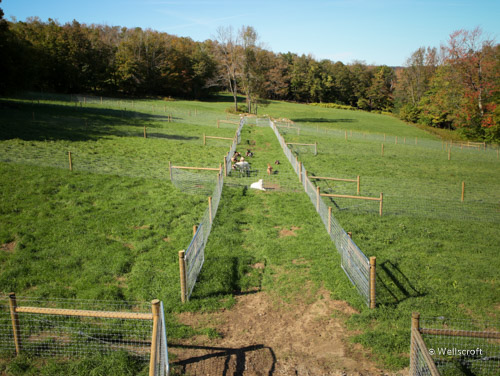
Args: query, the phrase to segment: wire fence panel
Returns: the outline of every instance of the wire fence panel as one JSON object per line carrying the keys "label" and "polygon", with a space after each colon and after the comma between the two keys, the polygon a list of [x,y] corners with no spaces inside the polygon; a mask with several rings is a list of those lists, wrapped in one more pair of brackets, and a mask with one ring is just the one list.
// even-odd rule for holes
{"label": "wire fence panel", "polygon": [[496,376],[500,374],[500,321],[483,321],[463,319],[449,319],[442,317],[436,318],[420,318],[420,333],[437,368],[442,375],[459,375]]}
{"label": "wire fence panel", "polygon": [[426,346],[417,328],[413,328],[411,333],[410,364],[410,376],[439,376],[439,372],[436,372],[435,365],[431,359],[429,359],[429,351]]}
{"label": "wire fence panel", "polygon": [[209,196],[214,190],[217,184],[217,177],[214,171],[209,171],[193,172],[189,170],[185,170],[176,168],[171,168],[172,176],[172,184],[181,191],[190,194],[197,194]]}
{"label": "wire fence panel", "polygon": [[[18,352],[37,357],[59,357],[63,360],[73,358],[120,351],[124,351],[141,361],[150,361],[153,326],[153,316],[150,304],[143,302],[121,302],[86,300],[56,299],[50,300],[26,297],[16,297],[12,300],[5,296],[0,299],[0,356],[13,356]],[[158,336],[157,347],[162,355],[158,358],[157,375],[168,375],[168,355],[163,306],[159,305],[161,318],[158,322]]]}
{"label": "wire fence panel", "polygon": [[165,319],[163,301],[160,304],[160,314],[158,324],[158,332],[161,334],[158,338],[156,354],[157,354],[157,359],[155,363],[155,376],[164,376],[169,375],[170,371],[167,340],[166,331],[166,323]]}
{"label": "wire fence panel", "polygon": [[[189,300],[205,260],[204,252],[211,230],[213,221],[215,218],[221,197],[224,183],[224,176],[221,174],[214,178],[215,185],[212,192],[211,199],[211,205],[207,208],[189,245],[185,251],[186,273],[186,299]],[[241,130],[246,122],[246,118],[242,118],[236,131],[234,139],[229,152],[225,159],[226,171],[230,171],[231,167],[231,158],[235,151],[239,142],[241,141]]]}
{"label": "wire fence panel", "polygon": [[370,264],[369,260],[348,235],[336,219],[330,212],[322,197],[318,197],[318,193],[317,186],[308,177],[304,166],[300,166],[298,160],[281,135],[281,131],[288,128],[277,127],[271,120],[269,124],[273,130],[279,141],[284,153],[302,182],[304,190],[315,207],[339,253],[341,257],[341,266],[351,282],[355,286],[365,302],[369,307],[371,298],[370,291]]}

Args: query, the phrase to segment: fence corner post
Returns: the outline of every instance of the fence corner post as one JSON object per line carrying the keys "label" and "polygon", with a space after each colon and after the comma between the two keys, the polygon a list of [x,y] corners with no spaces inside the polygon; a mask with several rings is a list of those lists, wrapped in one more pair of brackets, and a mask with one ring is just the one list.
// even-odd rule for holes
{"label": "fence corner post", "polygon": [[179,254],[179,266],[180,274],[181,294],[181,302],[185,304],[186,298],[186,277],[185,256],[185,250],[180,250],[178,256]]}
{"label": "fence corner post", "polygon": [[155,376],[156,372],[157,354],[158,323],[160,306],[160,302],[158,299],[154,299],[151,303],[152,307],[153,321],[153,326],[151,344],[150,362],[149,371],[149,376]]}
{"label": "fence corner post", "polygon": [[16,351],[16,355],[19,355],[21,350],[20,326],[17,310],[16,312],[17,305],[16,298],[16,297],[14,292],[10,292],[12,293],[9,293],[9,303],[11,318],[13,329],[13,333]]}
{"label": "fence corner post", "polygon": [[372,256],[371,258],[370,256],[370,309],[375,309],[376,307],[376,257]]}
{"label": "fence corner post", "polygon": [[420,313],[416,312],[412,312],[411,328],[419,330],[420,328],[419,319],[420,321]]}

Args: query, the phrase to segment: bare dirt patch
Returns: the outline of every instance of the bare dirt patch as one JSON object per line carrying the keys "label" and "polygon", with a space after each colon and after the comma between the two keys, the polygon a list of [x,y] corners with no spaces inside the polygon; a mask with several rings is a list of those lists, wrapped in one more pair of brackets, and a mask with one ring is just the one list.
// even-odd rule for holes
{"label": "bare dirt patch", "polygon": [[143,225],[141,226],[133,226],[133,229],[137,230],[140,229],[151,229],[151,225]]}
{"label": "bare dirt patch", "polygon": [[236,297],[237,303],[233,309],[214,313],[184,313],[179,316],[180,322],[195,327],[208,324],[220,333],[221,338],[210,339],[205,336],[200,336],[177,343],[169,343],[169,351],[177,356],[173,362],[174,370],[180,374],[201,375],[349,375],[357,376],[380,375],[396,375],[379,369],[370,358],[369,352],[361,346],[349,343],[349,337],[354,334],[345,328],[345,319],[356,311],[346,303],[330,299],[328,291],[321,290],[312,304],[288,304],[276,301],[263,291]]}
{"label": "bare dirt patch", "polygon": [[[300,229],[300,227],[291,226],[288,230],[288,228],[282,228],[279,232],[279,237],[281,237],[294,236],[294,237],[298,236],[296,232],[296,231]],[[274,228],[281,228],[278,226]]]}
{"label": "bare dirt patch", "polygon": [[14,251],[17,244],[16,240],[11,242],[5,243],[0,246],[1,251],[12,252]]}

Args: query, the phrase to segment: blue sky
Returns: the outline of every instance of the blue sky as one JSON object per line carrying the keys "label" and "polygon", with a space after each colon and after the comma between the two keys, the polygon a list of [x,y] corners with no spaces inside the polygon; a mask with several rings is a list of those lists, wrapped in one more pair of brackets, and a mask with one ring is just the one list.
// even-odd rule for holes
{"label": "blue sky", "polygon": [[472,30],[479,25],[487,36],[500,42],[500,0],[445,0],[441,1],[423,0],[268,0],[128,0],[3,0],[0,4],[8,20],[12,17],[20,21],[32,16],[38,16],[45,22],[49,17],[63,23],[75,20],[88,24],[94,23],[115,26],[150,28],[199,41],[214,38],[218,27],[231,25],[236,31],[244,25],[256,28],[264,47],[275,52],[292,52],[300,54],[311,54],[317,59],[327,59],[349,63],[355,60],[361,60],[369,64],[403,65],[408,57],[421,46],[437,47],[446,42],[452,32],[459,29]]}

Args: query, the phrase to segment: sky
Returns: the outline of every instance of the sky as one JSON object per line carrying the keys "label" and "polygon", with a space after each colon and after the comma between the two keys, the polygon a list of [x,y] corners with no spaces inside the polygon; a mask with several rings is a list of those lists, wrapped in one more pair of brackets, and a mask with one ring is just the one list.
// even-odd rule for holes
{"label": "sky", "polygon": [[326,59],[348,63],[363,61],[367,64],[395,66],[402,66],[415,50],[421,47],[437,47],[446,43],[451,33],[460,29],[472,30],[480,26],[485,36],[500,42],[500,0],[285,0],[77,0],[3,0],[0,4],[7,20],[25,21],[29,17],[38,16],[43,22],[53,18],[62,24],[75,20],[85,24],[105,24],[111,26],[138,27],[151,29],[199,41],[215,39],[217,28],[231,26],[237,31],[243,26],[252,26],[257,32],[263,47],[276,53],[310,54],[317,60]]}

